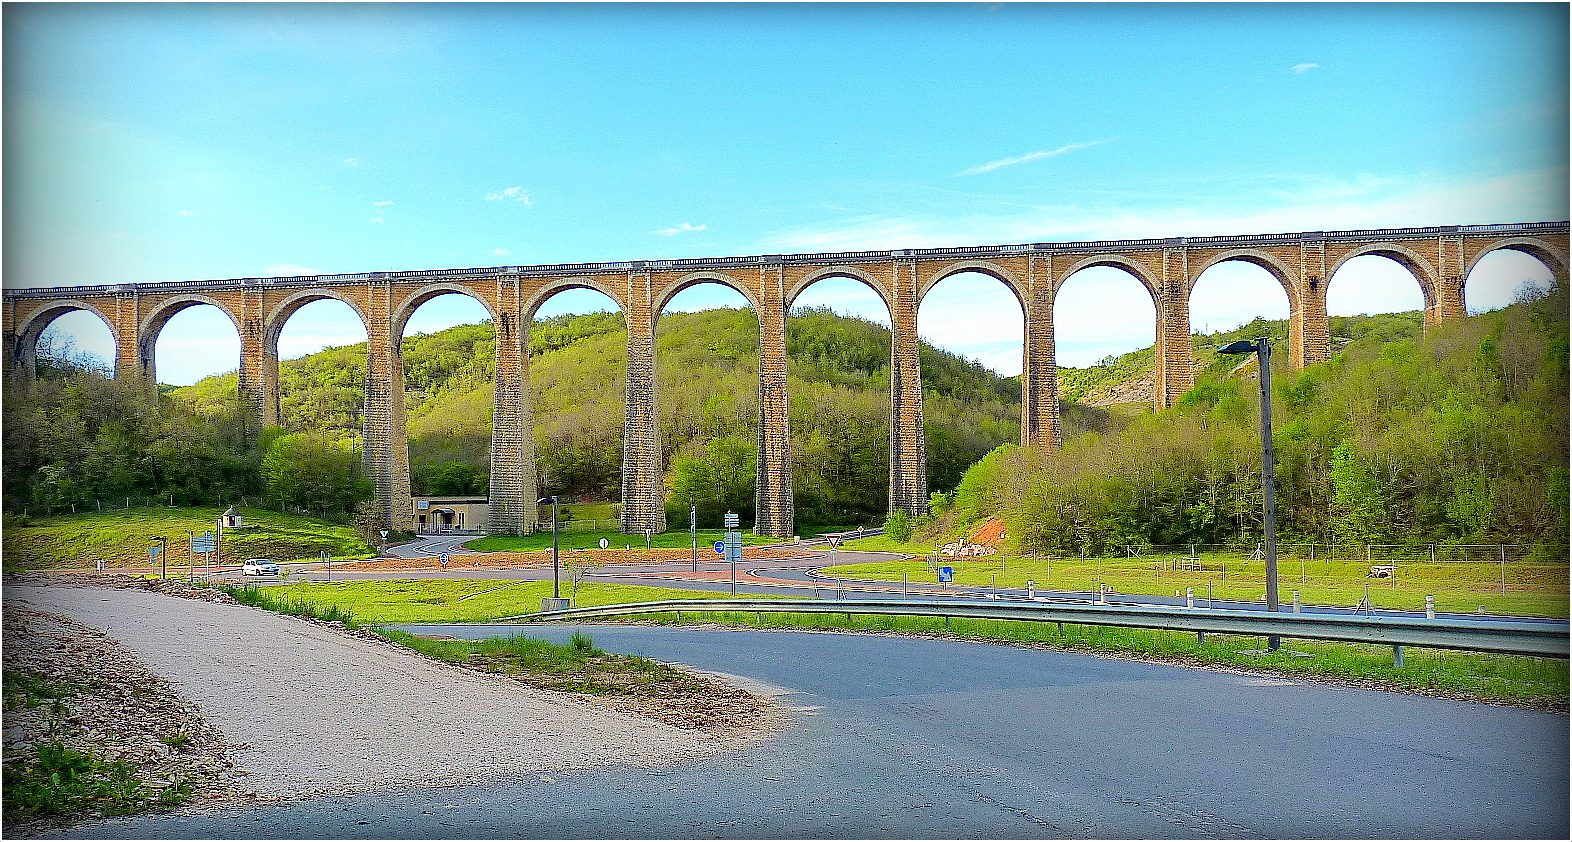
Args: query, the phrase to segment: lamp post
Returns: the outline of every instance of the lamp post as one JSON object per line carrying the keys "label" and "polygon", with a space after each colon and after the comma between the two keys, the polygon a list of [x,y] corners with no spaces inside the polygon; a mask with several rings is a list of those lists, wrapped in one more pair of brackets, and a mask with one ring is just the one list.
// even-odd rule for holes
{"label": "lamp post", "polygon": [[[1267,611],[1275,614],[1279,610],[1274,497],[1274,456],[1271,425],[1270,348],[1267,337],[1261,337],[1252,342],[1240,340],[1218,349],[1218,353],[1233,355],[1251,353],[1257,354],[1261,395],[1261,428],[1263,459],[1262,481],[1263,495],[1263,521],[1265,548]],[[1268,636],[1268,651],[1275,652],[1280,648],[1280,637]]]}
{"label": "lamp post", "polygon": [[559,548],[558,499],[555,495],[548,498],[542,498],[537,501],[537,505],[543,505],[549,501],[552,506],[552,524],[553,544],[552,544],[554,600],[560,600],[560,571]]}

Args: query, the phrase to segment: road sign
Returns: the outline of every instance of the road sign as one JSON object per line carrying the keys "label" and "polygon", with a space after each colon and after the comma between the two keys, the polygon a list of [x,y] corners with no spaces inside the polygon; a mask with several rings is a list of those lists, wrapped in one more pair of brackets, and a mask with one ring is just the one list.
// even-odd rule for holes
{"label": "road sign", "polygon": [[442,567],[445,568],[448,566],[449,560],[449,553],[442,553],[439,557],[439,561]]}
{"label": "road sign", "polygon": [[941,583],[953,582],[953,568],[949,567],[940,567],[938,570],[938,581]]}
{"label": "road sign", "polygon": [[153,546],[149,548],[149,554],[151,558],[155,558],[159,556],[161,549],[159,546]]}
{"label": "road sign", "polygon": [[204,553],[216,551],[216,539],[213,532],[209,531],[197,536],[192,539],[192,551]]}
{"label": "road sign", "polygon": [[717,555],[725,555],[726,549],[726,543],[723,539],[714,543],[714,550]]}
{"label": "road sign", "polygon": [[724,516],[724,524],[727,529],[737,529],[740,525],[740,516],[732,512],[727,512]]}
{"label": "road sign", "polygon": [[828,536],[828,544],[833,549],[838,548],[842,542],[842,536]]}
{"label": "road sign", "polygon": [[599,545],[600,549],[604,550],[609,547],[609,540],[603,537],[599,541]]}

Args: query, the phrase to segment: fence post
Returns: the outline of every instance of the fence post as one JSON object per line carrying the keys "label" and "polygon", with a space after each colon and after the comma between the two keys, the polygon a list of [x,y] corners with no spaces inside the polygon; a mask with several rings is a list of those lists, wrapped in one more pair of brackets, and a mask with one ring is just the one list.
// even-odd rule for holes
{"label": "fence post", "polygon": [[1499,545],[1501,577],[1501,592],[1504,597],[1506,594],[1506,558],[1504,544]]}

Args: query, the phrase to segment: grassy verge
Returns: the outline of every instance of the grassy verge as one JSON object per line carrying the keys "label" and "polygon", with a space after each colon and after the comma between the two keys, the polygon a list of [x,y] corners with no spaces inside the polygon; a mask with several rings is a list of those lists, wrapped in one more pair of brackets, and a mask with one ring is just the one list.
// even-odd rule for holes
{"label": "grassy verge", "polygon": [[[1263,648],[1262,638],[1208,634],[1203,642],[1190,633],[1032,622],[859,615],[715,613],[683,613],[682,624],[714,623],[734,626],[942,636],[985,642],[1035,646],[1151,658],[1187,665],[1248,668],[1299,677],[1368,682],[1381,687],[1565,711],[1568,698],[1568,661],[1406,647],[1404,669],[1394,667],[1391,647],[1288,640],[1285,652],[1272,655],[1246,654]],[[490,580],[429,581],[413,580],[342,583],[313,583],[258,589],[285,598],[335,609],[366,622],[401,623],[483,621],[537,610],[540,597],[550,595],[550,583],[521,583],[463,600],[464,596],[499,587]],[[588,583],[580,589],[578,604],[585,606],[668,599],[725,598],[722,593]],[[660,624],[679,624],[675,614],[666,613],[643,618]]]}
{"label": "grassy verge", "polygon": [[[1434,596],[1437,611],[1474,614],[1481,606],[1493,614],[1568,617],[1568,564],[1515,561],[1506,565],[1506,593],[1502,593],[1500,565],[1455,563],[1398,563],[1393,579],[1368,579],[1369,562],[1285,557],[1279,560],[1279,594],[1286,605],[1297,589],[1304,604],[1354,606],[1368,594],[1372,606],[1379,609],[1425,610],[1424,596]],[[1002,554],[972,559],[944,559],[938,564],[953,568],[956,586],[1024,588],[1029,580],[1040,590],[1094,591],[1101,583],[1120,593],[1183,596],[1185,588],[1194,588],[1197,598],[1264,600],[1265,562],[1241,556],[1212,553],[1199,555],[1201,570],[1171,570],[1173,558],[1095,559],[1058,559]],[[933,550],[930,545],[916,545],[918,558],[826,567],[825,572],[832,576],[900,582],[904,574],[911,583],[936,583],[936,575],[922,555]],[[905,553],[914,545],[897,545]]]}
{"label": "grassy verge", "polygon": [[[430,623],[483,621],[539,611],[542,598],[553,596],[552,582],[509,582],[493,580],[425,580],[415,579],[292,584],[251,589],[283,604],[303,603],[320,611],[337,610],[361,623]],[[575,589],[564,579],[560,592],[580,606],[604,605],[672,599],[727,598],[727,593],[587,582]]]}
{"label": "grassy verge", "polygon": [[[644,536],[630,535],[617,531],[563,531],[559,533],[560,549],[598,549],[600,540],[604,538],[610,548],[622,549],[626,547],[637,549],[644,549]],[[548,550],[552,547],[552,535],[549,531],[521,537],[493,536],[466,542],[466,546],[481,552],[520,552]],[[671,530],[651,536],[650,547],[666,549],[692,548],[693,536],[686,530]],[[724,530],[698,530],[698,549],[701,553],[713,553],[713,544],[724,537]],[[743,544],[749,546],[776,544],[782,539],[751,535],[745,531],[742,536]]]}
{"label": "grassy verge", "polygon": [[[148,548],[157,544],[153,535],[167,538],[168,565],[172,569],[185,566],[189,559],[190,535],[214,530],[222,508],[149,507],[28,519],[26,525],[7,524],[2,542],[6,570],[23,570],[78,567],[92,570],[96,559],[105,559],[111,567],[149,564]],[[324,550],[337,560],[366,558],[374,552],[350,527],[263,510],[240,510],[247,528],[225,532],[223,558],[233,563],[248,557],[268,557],[280,562],[316,561]]]}

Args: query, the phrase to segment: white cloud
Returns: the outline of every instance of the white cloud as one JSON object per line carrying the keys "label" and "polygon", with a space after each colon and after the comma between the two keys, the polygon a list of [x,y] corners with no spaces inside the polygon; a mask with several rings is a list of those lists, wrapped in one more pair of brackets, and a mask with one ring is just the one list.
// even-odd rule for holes
{"label": "white cloud", "polygon": [[384,224],[386,220],[382,217],[376,217],[369,220],[369,224]]}
{"label": "white cloud", "polygon": [[490,193],[484,198],[488,201],[496,201],[513,200],[528,206],[532,206],[533,202],[528,192],[519,185]]}
{"label": "white cloud", "polygon": [[194,212],[187,210],[182,209],[176,212],[177,216],[185,217],[189,217],[194,216]]}
{"label": "white cloud", "polygon": [[491,250],[491,254],[497,256],[508,256],[512,254],[509,248],[496,248]]}
{"label": "white cloud", "polygon": [[1289,69],[1296,74],[1303,74],[1311,70],[1317,69],[1321,67],[1318,63],[1301,63]]}
{"label": "white cloud", "polygon": [[372,205],[379,208],[390,207],[396,203],[392,200],[383,200],[374,202],[373,201]]}
{"label": "white cloud", "polygon": [[651,233],[663,236],[673,236],[680,233],[707,230],[707,224],[693,225],[687,222],[684,222],[677,226],[657,230]]}
{"label": "white cloud", "polygon": [[352,158],[345,158],[343,162],[345,166],[352,167],[358,167],[363,163],[361,159],[350,157]]}
{"label": "white cloud", "polygon": [[1078,150],[1096,146],[1110,142],[1107,138],[1093,141],[1066,145],[1056,149],[1046,150],[1041,150],[1017,157],[999,160],[972,167],[956,174],[958,176],[972,175],[988,172],[1002,167],[1011,166],[1050,157],[1054,157]]}

